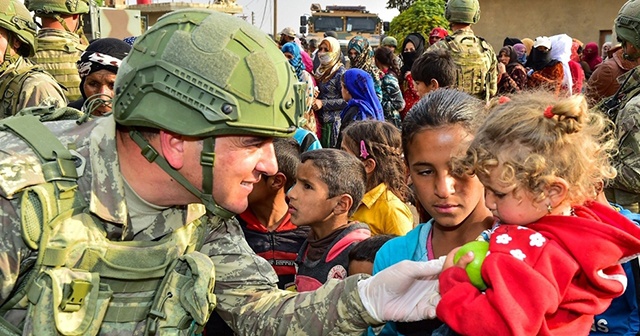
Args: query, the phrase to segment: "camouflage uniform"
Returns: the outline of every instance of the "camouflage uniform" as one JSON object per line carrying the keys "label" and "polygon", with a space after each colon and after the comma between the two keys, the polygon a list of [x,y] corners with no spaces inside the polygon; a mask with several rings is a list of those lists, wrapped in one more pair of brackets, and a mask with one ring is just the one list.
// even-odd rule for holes
{"label": "camouflage uniform", "polygon": [[[277,289],[277,277],[270,265],[252,251],[246,242],[236,219],[225,220],[206,214],[209,232],[200,251],[209,256],[215,265],[215,292],[218,303],[217,310],[238,333],[244,335],[315,335],[360,334],[370,324],[376,324],[363,307],[357,289],[358,275],[341,282],[331,281],[317,291],[299,294]],[[51,122],[46,124],[64,144],[73,143],[78,152],[87,159],[85,171],[78,181],[79,190],[89,204],[90,211],[102,220],[108,238],[112,240],[141,241],[157,240],[198,217],[188,213],[184,207],[172,207],[144,213],[134,213],[127,205],[133,202],[131,195],[125,193],[125,182],[120,172],[115,146],[115,122],[111,116],[77,126],[74,121]],[[19,194],[13,192],[27,186],[44,182],[39,160],[24,142],[11,133],[0,132],[0,142],[4,147],[0,154],[0,189],[1,196],[0,231],[3,238],[0,243],[0,302],[6,301],[14,287],[22,262],[34,253],[23,242],[20,226]],[[144,323],[138,323],[134,329],[101,331],[100,335],[136,335],[144,330]],[[6,316],[15,326],[20,323],[24,311],[10,311]]]}
{"label": "camouflage uniform", "polygon": [[56,29],[44,28],[39,30],[36,36],[36,52],[34,57],[32,58],[34,62],[41,65],[43,69],[50,73],[59,83],[67,89],[66,96],[69,101],[76,101],[82,97],[79,86],[80,80],[76,64],[82,53],[87,47],[81,43],[80,37],[77,34]]}
{"label": "camouflage uniform", "polygon": [[56,107],[66,106],[67,102],[62,89],[51,75],[44,71],[39,66],[35,66],[27,59],[20,57],[17,61],[9,65],[5,71],[0,76],[0,87],[3,93],[0,102],[0,118],[3,118],[14,115],[23,108],[44,105],[52,105]]}
{"label": "camouflage uniform", "polygon": [[[445,49],[450,51],[453,59],[460,68],[457,75],[457,80],[456,87],[483,100],[487,100],[491,97],[495,96],[497,92],[497,57],[492,47],[485,41],[475,36],[474,32],[470,29],[462,29],[456,31],[451,35],[444,39],[439,41],[428,48],[427,51],[437,49]],[[465,57],[459,57],[460,51],[451,49],[448,41],[452,41],[464,43],[466,50],[479,49],[484,55],[480,64],[475,64],[471,65],[465,64]],[[484,88],[478,87],[481,83],[476,79],[473,83],[463,82],[469,78],[465,74],[477,74],[484,74]]]}
{"label": "camouflage uniform", "polygon": [[637,67],[619,78],[619,82],[623,82],[628,79],[624,86],[625,88],[636,89],[626,96],[627,99],[621,102],[617,116],[613,115],[616,128],[616,136],[619,141],[618,148],[618,152],[613,161],[617,172],[616,178],[610,183],[605,191],[607,198],[610,202],[616,203],[634,212],[639,213],[640,193],[640,94],[640,67]]}
{"label": "camouflage uniform", "polygon": [[[597,107],[607,114],[615,123],[618,142],[618,151],[613,159],[614,166],[618,172],[615,179],[609,183],[605,192],[608,200],[636,213],[640,213],[640,94],[640,66],[632,69],[616,79],[621,85],[617,92],[611,97],[603,99]],[[635,50],[634,54],[626,54],[632,48],[623,48],[625,59],[632,61],[640,59],[640,35],[639,31],[640,25],[640,2],[629,0],[622,6],[614,22],[615,33],[623,45],[633,45]]]}

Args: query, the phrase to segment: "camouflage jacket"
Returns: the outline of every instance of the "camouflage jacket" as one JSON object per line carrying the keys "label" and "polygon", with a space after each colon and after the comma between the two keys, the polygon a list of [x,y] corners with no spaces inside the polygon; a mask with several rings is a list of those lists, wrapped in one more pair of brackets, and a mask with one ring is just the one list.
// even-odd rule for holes
{"label": "camouflage jacket", "polygon": [[618,152],[613,160],[614,166],[617,171],[617,176],[609,185],[609,192],[607,196],[616,203],[624,205],[640,202],[640,94],[640,67],[636,67],[636,71],[630,71],[617,79],[621,83],[626,82],[621,90],[620,101],[617,114],[611,113],[615,118],[616,132],[616,136],[618,140]]}
{"label": "camouflage jacket", "polygon": [[[497,66],[497,57],[491,45],[483,39],[476,36],[471,29],[462,29],[456,31],[450,36],[430,46],[427,50],[441,49],[445,49],[449,50],[454,61],[458,67],[456,85],[456,87],[483,100],[487,100],[497,94],[497,81],[498,77]],[[455,48],[451,47],[455,44]]]}
{"label": "camouflage jacket", "polygon": [[[225,220],[206,214],[202,217],[188,213],[185,207],[155,208],[153,212],[133,213],[131,195],[125,196],[126,184],[121,174],[115,144],[115,124],[113,116],[92,120],[79,126],[73,121],[55,121],[46,124],[64,144],[73,144],[79,154],[87,159],[83,175],[78,180],[79,190],[89,205],[89,210],[102,221],[108,238],[112,240],[143,241],[157,240],[190,221],[201,218],[208,222],[209,232],[200,251],[210,257],[215,266],[215,292],[218,303],[216,310],[239,335],[332,335],[361,334],[369,324],[377,324],[366,312],[359,297],[357,283],[362,277],[355,276],[342,281],[331,281],[315,292],[295,293],[277,289],[277,277],[269,263],[255,254],[245,240],[240,226],[236,219]],[[22,262],[33,253],[21,239],[19,194],[15,192],[26,186],[44,182],[39,160],[24,142],[11,133],[0,132],[0,143],[4,147],[0,154],[0,234],[3,238],[0,242],[0,304],[8,299],[19,275]],[[129,330],[119,334],[138,335],[145,326],[140,324],[134,331]],[[23,321],[8,315],[8,320],[17,325]]]}
{"label": "camouflage jacket", "polygon": [[52,105],[56,107],[66,106],[67,102],[63,90],[51,75],[44,71],[38,66],[33,64],[27,59],[20,57],[17,61],[9,65],[6,69],[0,76],[0,118],[3,118],[14,115],[19,111],[27,107]]}
{"label": "camouflage jacket", "polygon": [[66,96],[69,101],[74,101],[81,98],[80,86],[80,79],[77,68],[76,63],[86,48],[86,46],[82,44],[79,36],[73,33],[56,29],[44,28],[39,30],[36,36],[36,53],[31,59],[36,63],[41,65],[44,70],[48,72],[63,86],[67,89]]}

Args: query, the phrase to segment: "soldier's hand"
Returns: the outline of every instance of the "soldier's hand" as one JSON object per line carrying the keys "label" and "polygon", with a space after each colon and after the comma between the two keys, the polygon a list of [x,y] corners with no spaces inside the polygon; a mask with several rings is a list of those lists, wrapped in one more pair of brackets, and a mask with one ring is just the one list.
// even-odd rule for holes
{"label": "soldier's hand", "polygon": [[444,256],[439,259],[423,262],[417,262],[405,260],[389,267],[374,276],[359,282],[358,287],[359,293],[364,306],[369,314],[375,319],[382,322],[387,321],[416,321],[436,318],[435,309],[440,299],[438,277],[441,271],[445,260]]}

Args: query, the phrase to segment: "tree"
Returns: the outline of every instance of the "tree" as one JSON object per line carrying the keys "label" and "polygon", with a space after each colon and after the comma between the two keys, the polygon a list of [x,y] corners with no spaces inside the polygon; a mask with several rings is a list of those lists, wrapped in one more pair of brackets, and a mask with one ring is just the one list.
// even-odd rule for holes
{"label": "tree", "polygon": [[395,8],[402,12],[408,9],[415,1],[416,0],[387,0],[387,4],[386,8],[390,9]]}
{"label": "tree", "polygon": [[[415,0],[412,5],[403,11],[391,21],[390,26],[389,35],[395,37],[399,42],[403,41],[409,33],[418,32],[424,36],[426,41],[428,41],[428,35],[431,30],[436,27],[448,27],[448,21],[444,18],[445,0]],[[397,3],[403,0],[396,0]]]}

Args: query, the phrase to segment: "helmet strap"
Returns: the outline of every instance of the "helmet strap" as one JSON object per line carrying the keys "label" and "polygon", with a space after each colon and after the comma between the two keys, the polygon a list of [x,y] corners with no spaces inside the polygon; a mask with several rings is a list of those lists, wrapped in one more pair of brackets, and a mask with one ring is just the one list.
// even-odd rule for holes
{"label": "helmet strap", "polygon": [[[200,199],[207,210],[215,215],[224,219],[228,219],[234,216],[234,213],[223,208],[216,204],[211,193],[213,178],[214,138],[209,138],[204,140],[204,144],[203,151],[201,155],[201,164],[203,168],[203,188],[204,192],[200,191],[168,163],[165,158],[160,155],[138,131],[134,129],[129,132],[131,138],[141,149],[141,154],[146,158],[148,162],[154,162],[163,170],[185,188]],[[203,163],[206,157],[207,164]],[[208,162],[210,159],[210,165]]]}
{"label": "helmet strap", "polygon": [[11,53],[11,50],[13,50],[14,38],[13,33],[10,33],[6,35],[8,35],[7,42],[7,46],[5,50],[4,55],[3,61],[0,65],[0,74],[2,74],[8,67],[10,65],[14,63],[19,59],[20,55],[16,53],[14,54]]}
{"label": "helmet strap", "polygon": [[54,14],[54,18],[64,27],[67,32],[72,32],[68,27],[67,23],[66,22],[60,15],[56,14]]}

